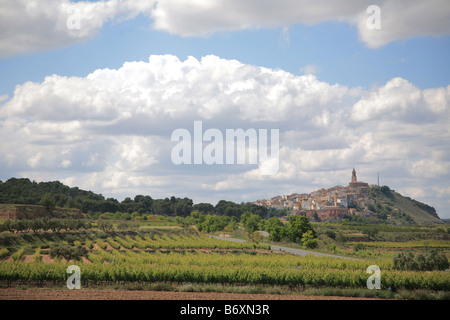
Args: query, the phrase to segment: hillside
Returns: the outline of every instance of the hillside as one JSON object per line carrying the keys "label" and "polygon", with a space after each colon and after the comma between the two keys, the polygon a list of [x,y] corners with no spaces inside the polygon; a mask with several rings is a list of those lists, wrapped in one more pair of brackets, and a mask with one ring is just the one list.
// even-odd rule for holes
{"label": "hillside", "polygon": [[[37,182],[24,178],[11,178],[4,182],[0,181],[0,204],[14,204],[29,205],[25,207],[18,207],[24,215],[35,210],[37,205],[55,208],[73,208],[87,215],[87,217],[96,219],[102,214],[117,213],[133,214],[144,215],[153,214],[167,216],[179,216],[184,217],[189,216],[194,209],[204,213],[239,217],[243,212],[250,211],[263,217],[267,216],[268,209],[251,203],[242,203],[238,204],[231,201],[220,200],[215,206],[208,203],[202,203],[194,204],[191,198],[178,198],[173,196],[162,199],[154,199],[148,195],[136,195],[132,198],[128,197],[121,202],[113,198],[106,198],[102,195],[75,187],[71,188],[58,181],[48,182]],[[10,212],[5,212],[4,216],[14,215],[17,210],[15,209]]]}
{"label": "hillside", "polygon": [[[201,212],[238,217],[247,210],[265,217],[269,211],[266,207],[250,203],[238,204],[228,201],[222,200],[215,206],[203,203],[194,205],[192,200],[187,198],[153,199],[149,196],[137,195],[132,199],[127,198],[121,202],[112,198],[105,199],[102,195],[80,189],[76,187],[71,188],[58,181],[38,183],[25,178],[20,179],[12,178],[4,182],[0,181],[0,204],[21,204],[29,206],[16,206],[14,210],[8,210],[3,206],[2,216],[17,215],[21,216],[34,215],[42,215],[42,213],[32,213],[41,210],[35,205],[45,205],[42,201],[49,196],[54,208],[59,208],[60,213],[65,208],[74,208],[76,212],[88,214],[89,217],[98,218],[99,214],[109,212],[113,213],[117,212],[147,214],[154,214],[174,216],[188,216],[193,209]],[[373,200],[374,204],[367,207],[369,211],[375,213],[381,220],[392,216],[394,221],[422,224],[444,223],[438,216],[433,207],[397,193],[386,186],[380,187],[371,185],[368,199]]]}
{"label": "hillside", "polygon": [[70,188],[59,181],[45,182],[39,182],[31,181],[26,178],[11,178],[4,182],[0,181],[0,204],[46,205],[43,201],[47,198],[55,208],[73,208],[78,209],[83,213],[95,213],[97,214],[109,212],[124,212],[131,213],[136,212],[140,214],[145,213],[152,213],[166,215],[177,213],[184,216],[189,214],[192,204],[192,200],[186,198],[182,199],[173,197],[170,199],[153,199],[149,196],[137,195],[133,199],[127,198],[120,202],[116,199],[112,198],[106,198],[102,195],[93,192],[80,189],[77,187]]}
{"label": "hillside", "polygon": [[440,219],[433,207],[410,198],[404,196],[399,193],[389,189],[387,186],[380,187],[372,186],[370,190],[369,198],[375,200],[375,205],[373,209],[379,213],[389,213],[397,217],[404,217],[418,224],[425,224],[444,223]]}
{"label": "hillside", "polygon": [[78,218],[83,218],[84,216],[79,209],[71,208],[63,208],[57,207],[52,210],[48,210],[45,206],[34,205],[14,204],[0,204],[0,219],[30,219],[47,217],[48,218],[63,218],[67,217]]}

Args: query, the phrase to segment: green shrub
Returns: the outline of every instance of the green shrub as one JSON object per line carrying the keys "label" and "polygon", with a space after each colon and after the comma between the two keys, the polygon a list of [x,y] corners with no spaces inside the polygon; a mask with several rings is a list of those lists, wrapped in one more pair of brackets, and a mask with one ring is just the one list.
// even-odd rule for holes
{"label": "green shrub", "polygon": [[111,222],[102,220],[98,223],[98,227],[101,228],[99,229],[105,232],[110,231],[113,229],[113,224]]}
{"label": "green shrub", "polygon": [[366,248],[366,246],[362,243],[358,243],[354,245],[354,251],[356,251],[365,250]]}
{"label": "green shrub", "polygon": [[72,246],[65,244],[54,244],[50,249],[50,254],[51,258],[65,258],[67,261],[72,260],[79,261],[82,257],[87,255],[88,251],[84,246],[80,245],[76,246]]}
{"label": "green shrub", "polygon": [[313,232],[310,230],[309,230],[302,235],[302,241],[301,239],[304,248],[309,249],[313,249],[317,247],[317,240],[314,236]]}
{"label": "green shrub", "polygon": [[9,250],[7,248],[4,248],[0,249],[0,259],[2,259],[8,257],[10,254]]}
{"label": "green shrub", "polygon": [[422,271],[444,270],[449,268],[449,262],[447,258],[444,253],[431,250],[427,255],[419,254],[415,256],[411,253],[406,254],[402,253],[397,254],[393,259],[393,265],[394,269],[399,270]]}
{"label": "green shrub", "polygon": [[337,246],[335,244],[331,244],[327,246],[327,250],[331,251],[331,252],[335,253],[337,249]]}
{"label": "green shrub", "polygon": [[335,232],[331,230],[327,230],[326,232],[325,230],[325,235],[334,240],[336,239],[336,234]]}

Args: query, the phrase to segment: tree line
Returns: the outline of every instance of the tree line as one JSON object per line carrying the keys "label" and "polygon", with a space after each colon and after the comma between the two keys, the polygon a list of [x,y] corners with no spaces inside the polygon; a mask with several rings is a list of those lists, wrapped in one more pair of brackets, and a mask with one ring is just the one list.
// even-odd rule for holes
{"label": "tree line", "polygon": [[83,230],[92,228],[92,224],[86,220],[80,219],[75,219],[65,218],[66,219],[53,218],[49,219],[45,217],[44,218],[40,218],[25,220],[12,220],[8,219],[3,222],[3,224],[0,224],[0,232],[4,231],[8,231],[12,233],[27,232],[34,231],[32,232],[51,231],[55,232],[66,231],[70,231]]}
{"label": "tree line", "polygon": [[202,203],[194,204],[192,199],[186,197],[180,198],[174,196],[161,199],[154,199],[148,195],[137,195],[133,198],[127,197],[122,201],[112,198],[106,198],[102,195],[80,189],[76,187],[71,188],[58,181],[48,182],[41,182],[31,181],[26,178],[11,178],[4,182],[0,181],[0,203],[13,204],[43,205],[50,211],[57,207],[78,209],[92,219],[97,219],[104,213],[120,213],[144,215],[157,215],[187,217],[195,210],[205,214],[234,217],[239,218],[244,212],[249,211],[262,217],[267,217],[285,214],[285,212],[260,206],[250,203],[235,203],[231,201],[221,200],[215,205],[208,203]]}
{"label": "tree line", "polygon": [[450,267],[450,264],[447,258],[443,252],[439,252],[436,250],[431,250],[426,254],[419,253],[416,257],[412,252],[406,253],[398,253],[393,259],[393,268],[397,270],[414,271],[422,271],[445,270]]}
{"label": "tree line", "polygon": [[35,233],[49,231],[57,232],[66,231],[76,231],[93,229],[97,228],[105,232],[109,232],[115,230],[122,231],[127,230],[138,231],[140,224],[136,221],[124,221],[113,224],[112,222],[105,220],[100,220],[94,223],[84,219],[58,218],[53,218],[49,219],[45,217],[44,218],[40,218],[25,220],[14,220],[6,219],[0,226],[0,232],[7,231],[12,233],[29,232]]}

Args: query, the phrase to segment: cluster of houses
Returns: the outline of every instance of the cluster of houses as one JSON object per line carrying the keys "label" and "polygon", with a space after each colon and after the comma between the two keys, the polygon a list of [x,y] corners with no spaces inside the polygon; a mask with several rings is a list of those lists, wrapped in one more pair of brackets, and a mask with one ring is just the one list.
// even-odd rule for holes
{"label": "cluster of houses", "polygon": [[369,204],[374,204],[372,199],[368,199],[370,188],[369,183],[357,181],[356,172],[353,168],[351,181],[347,187],[337,186],[327,189],[320,189],[308,194],[300,194],[296,193],[289,195],[278,196],[274,197],[269,200],[259,200],[253,203],[260,205],[280,209],[287,208],[291,209],[290,215],[297,215],[306,216],[312,219],[340,219],[347,215],[355,215],[368,216],[374,214],[366,209]]}

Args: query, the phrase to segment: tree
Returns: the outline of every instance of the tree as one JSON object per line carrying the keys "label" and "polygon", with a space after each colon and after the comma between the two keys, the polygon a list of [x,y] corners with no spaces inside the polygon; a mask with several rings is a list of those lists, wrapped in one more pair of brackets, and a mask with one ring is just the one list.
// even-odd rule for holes
{"label": "tree", "polygon": [[282,240],[286,235],[286,228],[283,223],[278,217],[273,217],[269,219],[268,218],[266,225],[266,230],[269,234],[269,240],[278,242]]}
{"label": "tree", "polygon": [[230,222],[228,224],[224,229],[224,231],[229,232],[231,232],[237,229],[238,227],[238,223],[235,219],[235,217],[232,217]]}
{"label": "tree", "polygon": [[212,204],[206,203],[199,203],[194,205],[193,204],[192,210],[196,210],[202,213],[206,214],[210,214],[214,213],[214,207]]}
{"label": "tree", "polygon": [[207,218],[205,218],[206,216],[197,210],[193,210],[190,215],[190,219],[194,220],[193,221],[193,224],[198,224],[203,222]]}
{"label": "tree", "polygon": [[261,217],[259,215],[255,214],[251,214],[249,218],[247,220],[245,226],[246,231],[250,232],[254,232],[258,230],[259,230],[259,225],[261,221]]}
{"label": "tree", "polygon": [[158,199],[154,201],[153,206],[154,213],[158,215],[170,215],[172,210],[171,209],[171,204],[169,199],[167,198],[163,199]]}
{"label": "tree", "polygon": [[99,225],[100,230],[105,231],[111,231],[113,228],[113,226],[111,222],[107,221],[100,221],[98,227]]}
{"label": "tree", "polygon": [[18,226],[18,231],[28,232],[30,228],[31,224],[31,220],[17,220]]}
{"label": "tree", "polygon": [[49,213],[52,213],[54,210],[56,206],[56,203],[54,197],[50,194],[46,194],[40,201],[39,203],[45,207]]}
{"label": "tree", "polygon": [[53,258],[57,257],[66,259],[67,261],[72,260],[79,261],[82,257],[87,255],[88,251],[84,246],[80,245],[76,246],[77,247],[64,244],[57,243],[50,248],[50,256]]}
{"label": "tree", "polygon": [[185,217],[189,215],[192,209],[192,207],[188,205],[190,204],[183,202],[185,201],[179,201],[173,205],[173,212],[175,216],[180,216]]}
{"label": "tree", "polygon": [[4,230],[8,230],[9,232],[13,233],[17,230],[15,229],[15,225],[14,221],[16,220],[12,220],[8,219],[9,220],[4,221],[3,226],[2,224]]}
{"label": "tree", "polygon": [[252,213],[249,211],[245,211],[240,217],[240,221],[243,225],[245,224],[247,219],[249,218]]}
{"label": "tree", "polygon": [[221,215],[234,216],[238,218],[239,218],[242,212],[240,209],[239,205],[233,202],[224,200],[220,200],[216,205],[214,209],[216,214]]}
{"label": "tree", "polygon": [[65,207],[70,208],[75,208],[80,209],[81,207],[80,203],[73,198],[68,198],[67,203],[66,201]]}
{"label": "tree", "polygon": [[225,217],[209,215],[206,215],[204,221],[198,225],[199,230],[203,232],[211,232],[220,231],[224,229],[228,224],[230,219],[229,217]]}
{"label": "tree", "polygon": [[318,237],[317,236],[312,226],[307,217],[303,216],[291,216],[289,219],[289,223],[286,231],[288,239],[293,242],[297,242],[301,241],[303,234],[307,232],[307,231],[311,231],[312,236],[314,237]]}
{"label": "tree", "polygon": [[40,230],[43,229],[44,225],[44,222],[42,218],[37,218],[30,221],[30,227],[33,231],[35,233]]}
{"label": "tree", "polygon": [[366,228],[363,232],[363,234],[366,234],[369,239],[372,240],[373,240],[376,235],[378,234],[378,230],[374,228],[368,227],[370,228]]}
{"label": "tree", "polygon": [[60,220],[55,218],[48,220],[48,228],[52,230],[54,232],[58,232],[62,229],[62,225]]}
{"label": "tree", "polygon": [[313,249],[317,247],[317,240],[312,230],[309,230],[304,233],[303,234],[301,240],[303,247],[307,249]]}
{"label": "tree", "polygon": [[259,229],[259,225],[261,221],[261,217],[248,211],[245,211],[241,216],[241,222],[248,233],[252,233],[258,230]]}
{"label": "tree", "polygon": [[248,211],[253,213],[254,214],[258,215],[262,218],[266,218],[268,214],[268,210],[266,207],[254,204],[255,203],[246,202],[248,203],[242,203],[239,205],[241,212],[243,212]]}

